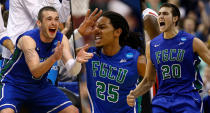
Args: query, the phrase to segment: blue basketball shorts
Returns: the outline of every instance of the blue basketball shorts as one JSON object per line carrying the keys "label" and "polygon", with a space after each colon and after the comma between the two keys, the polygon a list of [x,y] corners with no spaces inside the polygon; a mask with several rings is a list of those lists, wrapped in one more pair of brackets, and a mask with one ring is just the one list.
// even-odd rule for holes
{"label": "blue basketball shorts", "polygon": [[20,107],[24,104],[25,105],[29,108],[31,113],[56,113],[71,105],[72,105],[72,103],[64,93],[55,86],[51,85],[52,84],[38,85],[21,85],[23,84],[18,85],[14,85],[7,83],[2,83],[1,93],[0,98],[0,110],[7,108],[9,108],[13,109],[16,113],[20,111]]}
{"label": "blue basketball shorts", "polygon": [[179,95],[180,94],[163,95],[159,95],[154,97],[152,103],[152,112],[155,113],[201,113],[202,109],[201,110],[201,105],[202,103],[201,98],[198,92],[190,92],[189,94]]}

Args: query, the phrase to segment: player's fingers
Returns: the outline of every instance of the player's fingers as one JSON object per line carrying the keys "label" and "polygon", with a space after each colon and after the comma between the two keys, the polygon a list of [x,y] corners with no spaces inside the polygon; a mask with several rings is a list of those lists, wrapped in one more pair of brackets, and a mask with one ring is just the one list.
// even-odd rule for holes
{"label": "player's fingers", "polygon": [[62,42],[60,45],[60,49],[63,49],[64,46]]}
{"label": "player's fingers", "polygon": [[132,107],[133,107],[135,103],[134,99],[128,99],[127,97],[127,104]]}
{"label": "player's fingers", "polygon": [[130,92],[131,95],[134,95],[134,91],[132,89]]}
{"label": "player's fingers", "polygon": [[83,63],[89,62],[88,61],[88,59],[80,59],[79,57],[78,62]]}
{"label": "player's fingers", "polygon": [[94,55],[92,55],[85,56],[85,60],[86,58],[87,60],[92,58],[93,56]]}
{"label": "player's fingers", "polygon": [[93,19],[95,21],[101,16],[103,11],[101,9],[95,16]]}
{"label": "player's fingers", "polygon": [[92,57],[93,55],[93,53],[89,53],[87,51],[85,56],[88,57]]}
{"label": "player's fingers", "polygon": [[89,46],[88,44],[85,45],[81,48],[84,49],[86,52],[88,50]]}
{"label": "player's fingers", "polygon": [[59,40],[57,43],[57,47],[59,47],[61,43],[60,42]]}
{"label": "player's fingers", "polygon": [[91,13],[89,17],[92,19],[93,19],[98,10],[98,8],[94,8],[96,9]]}
{"label": "player's fingers", "polygon": [[91,12],[89,8],[86,14],[85,19],[86,19],[90,16],[90,12]]}
{"label": "player's fingers", "polygon": [[135,106],[133,105],[135,104],[131,102],[127,102],[127,104],[131,107]]}
{"label": "player's fingers", "polygon": [[135,99],[133,95],[129,95],[128,94],[127,99],[132,100],[130,99],[134,100]]}

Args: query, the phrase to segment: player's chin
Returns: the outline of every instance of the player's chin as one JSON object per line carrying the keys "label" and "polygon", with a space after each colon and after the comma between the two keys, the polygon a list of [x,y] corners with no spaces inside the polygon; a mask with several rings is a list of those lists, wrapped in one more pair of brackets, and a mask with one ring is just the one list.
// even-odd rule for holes
{"label": "player's chin", "polygon": [[160,32],[165,32],[167,30],[164,28],[160,28]]}
{"label": "player's chin", "polygon": [[51,39],[54,39],[55,37],[55,35],[49,35],[50,40]]}
{"label": "player's chin", "polygon": [[95,48],[103,48],[103,46],[101,45],[96,45],[98,44],[94,45],[97,47]]}
{"label": "player's chin", "polygon": [[98,47],[102,47],[102,44],[98,43],[95,43],[95,46]]}

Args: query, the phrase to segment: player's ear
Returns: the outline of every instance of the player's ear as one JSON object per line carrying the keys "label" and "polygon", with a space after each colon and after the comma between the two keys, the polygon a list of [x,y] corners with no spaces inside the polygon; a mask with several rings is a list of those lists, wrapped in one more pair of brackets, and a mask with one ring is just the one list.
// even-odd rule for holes
{"label": "player's ear", "polygon": [[178,20],[178,16],[174,16],[176,17],[173,17],[173,21],[175,24]]}
{"label": "player's ear", "polygon": [[39,28],[41,27],[41,21],[39,20],[38,19],[36,23]]}
{"label": "player's ear", "polygon": [[123,29],[119,28],[115,30],[114,33],[115,36],[118,37],[121,35],[122,31],[122,30]]}

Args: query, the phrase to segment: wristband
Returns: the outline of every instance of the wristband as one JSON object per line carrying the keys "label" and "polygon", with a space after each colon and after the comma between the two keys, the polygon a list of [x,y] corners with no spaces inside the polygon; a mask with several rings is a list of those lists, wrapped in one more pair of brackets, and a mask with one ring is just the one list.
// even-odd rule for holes
{"label": "wristband", "polygon": [[70,74],[71,75],[75,76],[80,72],[81,68],[81,63],[78,62],[74,59],[70,59],[66,62],[65,66],[67,70]]}

